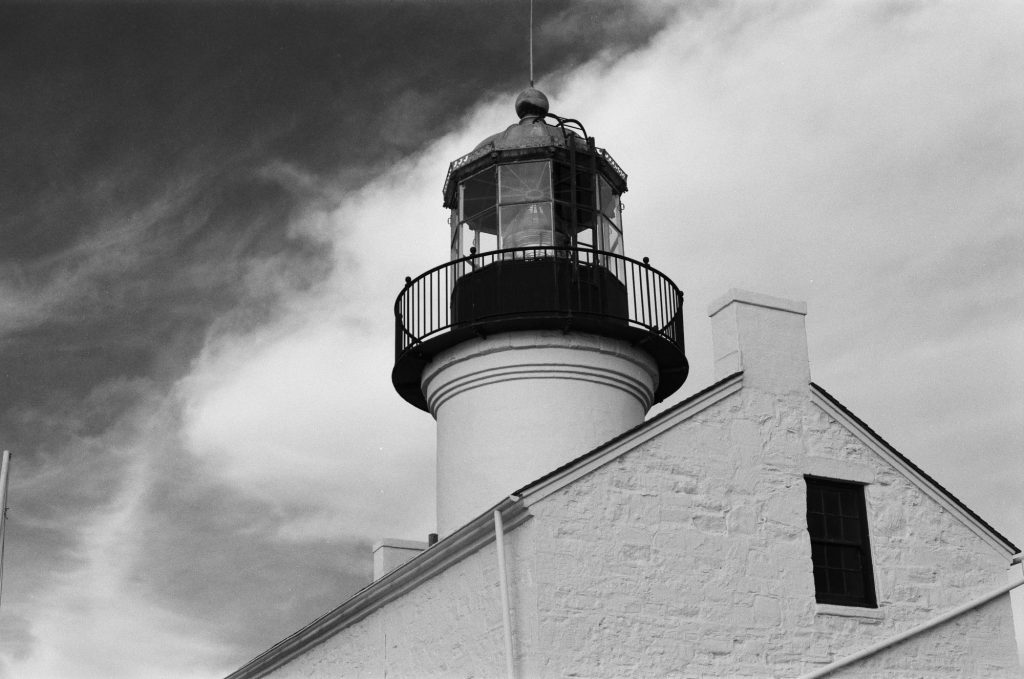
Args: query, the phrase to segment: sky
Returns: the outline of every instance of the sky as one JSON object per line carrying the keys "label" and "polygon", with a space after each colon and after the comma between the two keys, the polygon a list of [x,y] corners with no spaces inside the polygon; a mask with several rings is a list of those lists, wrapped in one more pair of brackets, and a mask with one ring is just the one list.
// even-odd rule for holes
{"label": "sky", "polygon": [[[447,260],[447,225],[440,194],[448,163],[514,121],[513,99],[528,83],[528,4],[517,2],[171,2],[116,3],[4,3],[0,16],[0,445],[13,453],[0,618],[0,677],[220,677],[341,602],[371,579],[371,544],[383,536],[422,539],[433,530],[433,420],[392,391],[393,302],[404,280]],[[1024,5],[1016,2],[599,2],[536,0],[535,76],[556,114],[578,118],[630,175],[624,215],[626,255],[649,258],[684,290],[689,379],[656,413],[713,382],[707,305],[733,286],[806,302],[812,378],[1012,541],[1024,546],[1024,45]]]}

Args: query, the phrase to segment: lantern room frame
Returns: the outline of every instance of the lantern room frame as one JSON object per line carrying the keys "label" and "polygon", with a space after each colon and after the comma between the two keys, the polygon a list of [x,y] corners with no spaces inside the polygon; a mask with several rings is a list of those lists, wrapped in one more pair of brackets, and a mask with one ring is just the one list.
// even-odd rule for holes
{"label": "lantern room frame", "polygon": [[642,348],[657,362],[659,377],[654,399],[659,402],[676,391],[686,379],[688,368],[683,342],[682,293],[668,277],[652,267],[646,258],[641,262],[623,256],[620,196],[627,191],[627,175],[605,150],[598,148],[578,121],[547,114],[524,119],[450,164],[443,191],[444,206],[450,210],[450,261],[407,281],[395,304],[395,364],[391,379],[400,396],[420,409],[428,409],[420,382],[426,365],[442,352],[464,342],[502,332],[535,331],[581,332],[625,341]]}

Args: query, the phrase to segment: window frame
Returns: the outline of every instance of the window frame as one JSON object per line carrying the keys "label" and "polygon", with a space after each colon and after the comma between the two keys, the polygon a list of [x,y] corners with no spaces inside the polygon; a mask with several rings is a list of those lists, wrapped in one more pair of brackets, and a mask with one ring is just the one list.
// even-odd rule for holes
{"label": "window frame", "polygon": [[[811,547],[812,568],[814,573],[815,599],[818,604],[873,609],[878,609],[867,508],[865,483],[809,475],[805,475],[806,495],[806,524]],[[811,495],[816,489],[819,493],[823,489],[832,489],[852,493],[859,517],[844,517],[841,508],[838,514],[831,514],[825,511],[824,502],[820,512],[813,512],[824,517],[833,516],[840,520],[845,519],[859,521],[860,540],[855,540],[821,534],[816,535],[812,530],[811,512]],[[857,548],[859,555],[862,596],[821,590],[818,586],[818,571],[828,568],[828,564],[820,563],[815,559],[816,545],[830,547]],[[826,534],[828,519],[823,519],[821,523]]]}

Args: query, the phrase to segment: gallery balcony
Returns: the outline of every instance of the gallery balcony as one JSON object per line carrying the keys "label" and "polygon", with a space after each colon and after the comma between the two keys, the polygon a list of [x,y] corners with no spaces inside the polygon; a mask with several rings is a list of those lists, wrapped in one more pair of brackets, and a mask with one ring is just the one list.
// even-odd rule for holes
{"label": "gallery balcony", "polygon": [[654,400],[660,401],[678,389],[687,377],[688,365],[684,351],[682,310],[683,296],[676,284],[646,261],[637,261],[619,254],[584,248],[540,246],[489,251],[448,262],[407,280],[395,303],[395,365],[391,379],[404,399],[424,410],[427,406],[419,384],[425,364],[442,351],[474,337],[484,337],[503,332],[541,330],[587,333],[625,341],[647,352],[658,363],[659,381]]}

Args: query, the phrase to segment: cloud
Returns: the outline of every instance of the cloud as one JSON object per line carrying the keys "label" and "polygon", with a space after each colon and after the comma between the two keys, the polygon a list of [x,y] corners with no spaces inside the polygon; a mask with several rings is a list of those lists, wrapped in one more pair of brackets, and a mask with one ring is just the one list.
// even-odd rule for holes
{"label": "cloud", "polygon": [[[367,538],[395,535],[424,538],[433,528],[433,424],[428,414],[414,412],[392,391],[389,376],[393,355],[393,302],[405,275],[433,266],[436,256],[423,242],[434,242],[436,252],[446,253],[447,227],[443,210],[426,211],[423,207],[440,203],[440,181],[449,158],[456,156],[464,135],[450,135],[432,145],[421,155],[398,164],[332,208],[310,207],[293,229],[328,242],[335,263],[331,275],[308,290],[288,297],[275,320],[253,331],[220,325],[178,390],[185,408],[185,435],[192,452],[215,467],[232,486],[286,507],[316,507],[280,529],[295,538],[341,534]],[[504,116],[488,105],[470,119],[468,126],[482,139]]]}

